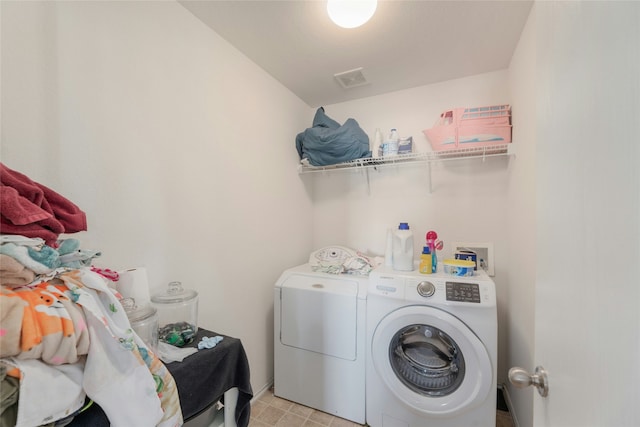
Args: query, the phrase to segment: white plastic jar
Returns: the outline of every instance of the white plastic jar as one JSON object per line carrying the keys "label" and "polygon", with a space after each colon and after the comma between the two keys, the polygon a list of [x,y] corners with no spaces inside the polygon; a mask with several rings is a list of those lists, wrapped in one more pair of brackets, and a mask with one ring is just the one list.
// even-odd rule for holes
{"label": "white plastic jar", "polygon": [[393,237],[393,260],[392,264],[394,270],[403,271],[413,271],[414,267],[413,235],[408,224],[409,223],[400,223],[397,230],[395,230]]}

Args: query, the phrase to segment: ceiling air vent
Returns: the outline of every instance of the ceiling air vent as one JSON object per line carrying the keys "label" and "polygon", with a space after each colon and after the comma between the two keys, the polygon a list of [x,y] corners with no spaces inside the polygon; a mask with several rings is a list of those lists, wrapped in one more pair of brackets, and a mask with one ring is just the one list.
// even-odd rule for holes
{"label": "ceiling air vent", "polygon": [[362,72],[363,68],[359,68],[335,74],[333,75],[343,88],[347,89],[368,84],[369,84]]}

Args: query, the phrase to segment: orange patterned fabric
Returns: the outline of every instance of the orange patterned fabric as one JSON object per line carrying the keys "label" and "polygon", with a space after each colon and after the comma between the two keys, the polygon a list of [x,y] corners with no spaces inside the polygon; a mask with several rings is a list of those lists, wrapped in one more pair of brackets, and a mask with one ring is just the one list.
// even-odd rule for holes
{"label": "orange patterned fabric", "polygon": [[83,310],[66,296],[67,288],[62,284],[53,281],[40,283],[34,286],[25,286],[12,289],[2,288],[0,295],[0,357],[14,356],[20,359],[41,359],[47,363],[55,365],[77,362],[80,356],[87,354],[90,342]]}

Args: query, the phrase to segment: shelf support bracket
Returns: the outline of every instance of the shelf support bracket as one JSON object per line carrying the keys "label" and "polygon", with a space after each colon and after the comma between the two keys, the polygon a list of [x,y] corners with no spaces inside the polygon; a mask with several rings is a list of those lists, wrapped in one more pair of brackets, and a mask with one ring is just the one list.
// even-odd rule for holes
{"label": "shelf support bracket", "polygon": [[366,177],[367,185],[367,195],[370,196],[371,194],[370,183],[369,168],[365,168]]}

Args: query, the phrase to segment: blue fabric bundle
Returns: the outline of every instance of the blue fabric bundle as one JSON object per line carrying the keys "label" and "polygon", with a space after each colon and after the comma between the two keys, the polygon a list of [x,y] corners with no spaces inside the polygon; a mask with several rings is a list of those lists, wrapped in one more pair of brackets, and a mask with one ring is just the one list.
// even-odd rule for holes
{"label": "blue fabric bundle", "polygon": [[300,159],[307,158],[310,164],[314,166],[325,166],[349,161],[360,158],[371,157],[371,152],[369,148],[369,138],[354,119],[350,118],[342,125],[327,116],[322,106],[315,113],[312,126],[296,136],[296,146]]}

